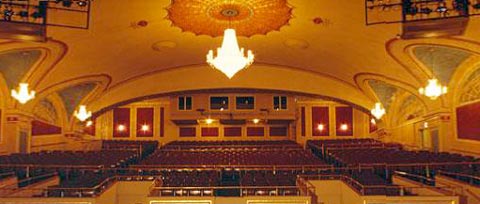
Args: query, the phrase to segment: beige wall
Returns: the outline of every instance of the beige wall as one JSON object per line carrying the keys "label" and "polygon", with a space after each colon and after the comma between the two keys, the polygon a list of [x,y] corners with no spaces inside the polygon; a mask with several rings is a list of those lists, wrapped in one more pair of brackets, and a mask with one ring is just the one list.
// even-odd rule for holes
{"label": "beige wall", "polygon": [[436,175],[435,179],[436,181],[435,186],[446,186],[457,187],[462,190],[460,193],[468,199],[468,204],[473,204],[480,203],[480,187],[472,185],[470,185],[464,182],[461,182],[457,180],[447,177],[440,175]]}
{"label": "beige wall", "polygon": [[408,196],[362,196],[355,191],[342,181],[334,180],[330,181],[312,180],[308,182],[311,182],[315,187],[317,197],[318,196],[320,203],[329,204],[368,204],[385,203],[408,204],[458,204],[458,196],[446,196],[430,195]]}

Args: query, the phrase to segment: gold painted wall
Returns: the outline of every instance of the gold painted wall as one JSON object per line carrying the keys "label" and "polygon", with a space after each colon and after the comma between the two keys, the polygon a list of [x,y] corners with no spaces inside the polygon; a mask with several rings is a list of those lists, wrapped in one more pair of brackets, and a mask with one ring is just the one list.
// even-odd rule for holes
{"label": "gold painted wall", "polygon": [[[354,126],[353,135],[349,136],[337,136],[335,132],[335,107],[345,105],[335,102],[285,94],[265,93],[248,94],[244,93],[216,93],[208,94],[194,93],[196,94],[178,95],[133,103],[121,107],[130,108],[130,137],[126,138],[113,138],[113,111],[111,110],[103,114],[96,118],[96,139],[119,139],[142,140],[158,140],[162,143],[166,143],[177,140],[282,140],[286,139],[295,140],[302,144],[307,140],[312,139],[360,138],[369,136],[369,115],[357,109],[353,108],[353,122]],[[311,106],[328,106],[330,114],[330,136],[326,137],[312,137],[311,128]],[[136,109],[141,107],[154,107],[154,137],[136,137]],[[263,123],[255,124],[251,120],[255,118],[263,120],[292,120],[288,126],[288,136],[269,136],[269,128],[280,125]],[[171,120],[200,120],[198,125],[186,125],[181,127],[196,127],[196,137],[179,137],[179,125],[177,125]],[[254,96],[255,100],[255,108],[252,110],[235,110],[235,96]],[[229,109],[224,111],[214,110],[210,110],[210,96],[229,96]],[[279,96],[287,95],[287,110],[273,110],[273,96]],[[191,110],[178,110],[178,96],[191,96],[193,101]],[[261,137],[246,136],[246,127],[257,127],[255,126],[265,127],[265,136]],[[223,128],[233,126],[242,127],[242,134],[237,137],[225,137]],[[201,137],[201,127],[219,127],[219,136],[215,137]],[[300,107],[306,107],[306,137],[302,137],[300,131],[301,127],[300,120]],[[246,125],[224,125],[219,123],[218,119],[246,119]],[[165,132],[164,137],[160,137],[160,108],[164,107],[165,115]],[[209,118],[216,120],[211,124],[205,124],[202,120]]]}

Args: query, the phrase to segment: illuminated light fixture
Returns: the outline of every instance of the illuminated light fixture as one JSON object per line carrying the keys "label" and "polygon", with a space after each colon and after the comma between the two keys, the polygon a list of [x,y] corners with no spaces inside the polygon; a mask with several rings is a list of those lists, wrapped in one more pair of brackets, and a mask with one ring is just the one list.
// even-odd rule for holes
{"label": "illuminated light fixture", "polygon": [[24,104],[35,97],[35,91],[31,90],[30,92],[28,89],[28,83],[20,83],[18,88],[18,92],[17,90],[11,90],[11,96],[17,100],[22,104]]}
{"label": "illuminated light fixture", "polygon": [[252,121],[254,124],[258,124],[260,121],[260,119],[254,119]]}
{"label": "illuminated light fixture", "polygon": [[424,128],[428,128],[429,127],[429,123],[428,122],[424,122],[423,125]]}
{"label": "illuminated light fixture", "polygon": [[208,117],[205,121],[206,124],[211,124],[215,121],[213,119],[209,118]]}
{"label": "illuminated light fixture", "polygon": [[121,124],[117,126],[117,130],[120,132],[122,132],[126,130],[126,126]]}
{"label": "illuminated light fixture", "polygon": [[348,125],[346,124],[341,124],[340,129],[340,130],[345,131],[349,130],[348,129]]}
{"label": "illuminated light fixture", "polygon": [[423,88],[423,87],[419,89],[419,93],[428,97],[433,100],[437,99],[440,96],[447,93],[448,89],[446,86],[442,86],[438,81],[438,80],[434,78],[429,80],[427,86]]}
{"label": "illuminated light fixture", "polygon": [[228,78],[232,78],[237,72],[251,65],[254,60],[254,56],[251,50],[247,51],[246,57],[244,53],[244,48],[240,48],[237,41],[236,33],[234,29],[226,29],[224,32],[224,36],[221,47],[217,49],[217,55],[215,58],[213,49],[209,51],[206,57],[206,62],[214,68],[219,70],[225,74]]}
{"label": "illuminated light fixture", "polygon": [[86,107],[85,105],[81,105],[80,104],[78,112],[76,109],[74,112],[74,116],[81,121],[84,121],[90,117],[91,117],[92,114],[91,111],[87,111]]}
{"label": "illuminated light fixture", "polygon": [[377,102],[376,104],[375,102],[375,106],[372,110],[371,108],[371,114],[378,120],[382,118],[382,117],[386,112],[387,111],[383,108],[381,103]]}
{"label": "illuminated light fixture", "polygon": [[144,132],[150,131],[148,130],[150,129],[149,125],[145,124],[141,126],[141,130]]}
{"label": "illuminated light fixture", "polygon": [[376,125],[376,121],[373,117],[370,121],[373,125]]}
{"label": "illuminated light fixture", "polygon": [[325,128],[324,124],[319,124],[317,127],[317,128],[319,131],[323,131]]}
{"label": "illuminated light fixture", "polygon": [[88,120],[86,123],[86,127],[89,127],[93,125],[93,121],[92,120]]}

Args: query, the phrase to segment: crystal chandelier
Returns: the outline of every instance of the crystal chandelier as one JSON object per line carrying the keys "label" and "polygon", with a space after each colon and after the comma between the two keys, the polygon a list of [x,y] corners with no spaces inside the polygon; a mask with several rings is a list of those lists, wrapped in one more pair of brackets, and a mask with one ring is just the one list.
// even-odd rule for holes
{"label": "crystal chandelier", "polygon": [[434,78],[429,80],[427,86],[423,88],[423,87],[419,89],[419,93],[428,97],[433,100],[437,99],[440,96],[447,93],[447,87],[440,84],[437,79]]}
{"label": "crystal chandelier", "polygon": [[245,56],[243,48],[239,48],[238,42],[237,41],[236,34],[234,29],[226,29],[224,32],[224,36],[221,48],[217,48],[217,55],[215,58],[213,50],[209,50],[206,59],[207,63],[214,68],[219,70],[225,74],[228,78],[232,78],[237,72],[251,65],[254,60],[254,56],[251,50],[247,50],[247,56]]}
{"label": "crystal chandelier", "polygon": [[18,91],[13,89],[12,91],[11,89],[11,96],[17,100],[22,104],[24,104],[35,97],[35,91],[29,91],[28,88],[28,83],[20,83],[18,89]]}
{"label": "crystal chandelier", "polygon": [[81,105],[80,104],[78,112],[76,109],[74,112],[75,117],[81,121],[84,121],[90,117],[91,117],[92,114],[91,111],[87,111],[86,107],[85,105]]}
{"label": "crystal chandelier", "polygon": [[375,102],[375,106],[372,110],[371,108],[371,114],[378,120],[382,118],[382,117],[386,112],[386,111],[381,105],[381,103],[377,102],[376,104]]}

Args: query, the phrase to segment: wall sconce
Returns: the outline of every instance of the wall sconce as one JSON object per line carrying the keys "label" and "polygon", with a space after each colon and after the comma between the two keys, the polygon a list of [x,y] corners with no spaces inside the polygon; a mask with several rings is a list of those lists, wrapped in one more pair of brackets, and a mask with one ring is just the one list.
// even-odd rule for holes
{"label": "wall sconce", "polygon": [[256,118],[251,121],[255,124],[258,124],[260,121],[261,120]]}
{"label": "wall sconce", "polygon": [[341,124],[340,129],[340,130],[345,131],[349,130],[348,129],[348,125],[346,124]]}
{"label": "wall sconce", "polygon": [[126,126],[121,124],[117,126],[117,130],[120,132],[122,132],[126,130]]}
{"label": "wall sconce", "polygon": [[324,124],[318,124],[317,128],[320,132],[324,131],[325,127]]}
{"label": "wall sconce", "polygon": [[86,123],[86,127],[89,127],[93,125],[93,121],[92,120],[88,120]]}
{"label": "wall sconce", "polygon": [[148,130],[150,129],[149,125],[145,124],[141,126],[141,130],[144,132],[150,131]]}

